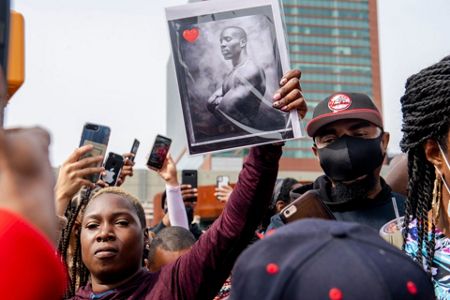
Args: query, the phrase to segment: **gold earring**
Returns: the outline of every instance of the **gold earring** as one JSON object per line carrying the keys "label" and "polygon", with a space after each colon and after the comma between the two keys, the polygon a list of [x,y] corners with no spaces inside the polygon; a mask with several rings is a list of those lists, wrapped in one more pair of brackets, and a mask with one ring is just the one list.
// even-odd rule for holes
{"label": "gold earring", "polygon": [[439,217],[440,211],[440,205],[441,199],[442,193],[441,195],[442,184],[442,180],[439,175],[439,174],[436,173],[435,177],[433,193],[432,206],[432,215],[433,221],[436,225],[436,223]]}

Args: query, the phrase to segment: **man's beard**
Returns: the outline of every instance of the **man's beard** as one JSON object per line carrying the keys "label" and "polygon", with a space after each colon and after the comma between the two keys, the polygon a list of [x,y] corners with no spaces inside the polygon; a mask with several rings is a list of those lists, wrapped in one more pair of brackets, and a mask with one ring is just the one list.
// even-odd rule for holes
{"label": "man's beard", "polygon": [[375,176],[372,172],[372,174],[368,174],[365,178],[356,181],[349,184],[344,184],[340,182],[336,182],[334,187],[332,189],[331,193],[331,197],[333,202],[350,202],[355,201],[362,200],[367,198],[368,194],[375,186],[377,181]]}

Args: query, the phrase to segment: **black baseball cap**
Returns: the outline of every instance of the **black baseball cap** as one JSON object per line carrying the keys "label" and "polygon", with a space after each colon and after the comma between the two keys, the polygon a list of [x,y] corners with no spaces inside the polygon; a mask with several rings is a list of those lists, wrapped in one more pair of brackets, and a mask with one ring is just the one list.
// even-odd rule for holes
{"label": "black baseball cap", "polygon": [[329,96],[317,104],[314,110],[312,119],[308,123],[306,129],[307,132],[310,137],[314,137],[317,131],[322,127],[337,120],[348,119],[359,119],[366,120],[382,128],[383,128],[382,116],[374,103],[368,95],[361,93],[338,92]]}
{"label": "black baseball cap", "polygon": [[286,300],[294,299],[315,300],[319,299],[342,300],[418,299],[434,299],[434,290],[432,282],[426,272],[407,255],[381,238],[375,230],[365,225],[354,223],[314,219],[305,219],[279,228],[270,235],[255,243],[244,251],[236,262],[232,275],[232,286],[230,300],[244,299],[249,300]]}

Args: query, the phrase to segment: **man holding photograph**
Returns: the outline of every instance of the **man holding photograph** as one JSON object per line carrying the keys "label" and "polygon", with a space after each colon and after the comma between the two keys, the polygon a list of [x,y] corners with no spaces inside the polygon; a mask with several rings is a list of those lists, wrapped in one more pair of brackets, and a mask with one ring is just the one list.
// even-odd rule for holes
{"label": "man holding photograph", "polygon": [[[266,76],[264,70],[255,64],[252,59],[248,56],[247,49],[247,34],[243,28],[236,26],[228,26],[221,31],[220,40],[220,45],[222,54],[225,60],[230,60],[232,64],[233,68],[226,76],[221,86],[208,100],[207,106],[209,111],[213,113],[219,120],[227,121],[244,130],[252,133],[255,129],[261,130],[258,125],[258,113],[261,107],[261,103],[265,101],[264,96],[266,89]],[[267,118],[279,123],[280,128],[284,125],[284,119],[282,118]]]}

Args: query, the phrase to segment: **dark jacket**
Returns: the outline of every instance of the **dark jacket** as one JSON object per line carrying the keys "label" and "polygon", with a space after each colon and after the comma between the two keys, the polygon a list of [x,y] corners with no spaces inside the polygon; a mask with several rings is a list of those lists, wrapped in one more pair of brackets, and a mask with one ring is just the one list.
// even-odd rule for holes
{"label": "dark jacket", "polygon": [[[395,198],[399,211],[400,216],[404,215],[405,205],[406,198],[402,195],[392,191],[381,177],[380,180],[382,189],[378,195],[373,199],[356,199],[352,201],[344,202],[336,202],[330,197],[332,184],[328,178],[324,175],[319,177],[311,184],[302,186],[291,192],[291,195],[297,198],[308,190],[314,189],[318,191],[321,199],[328,207],[332,212],[336,219],[340,221],[344,221],[355,222],[367,225],[378,230],[386,223],[396,217],[393,205],[392,198]],[[284,224],[278,214],[271,218],[271,223],[268,228],[269,230],[280,227]]]}
{"label": "dark jacket", "polygon": [[222,214],[194,245],[188,253],[178,258],[175,262],[164,267],[157,273],[150,273],[143,269],[139,272],[128,282],[114,290],[105,292],[98,298],[92,298],[92,289],[90,284],[79,290],[73,299],[157,299],[161,300],[176,299],[213,299],[229,275],[234,263],[238,256],[248,245],[270,202],[278,170],[278,162],[281,155],[281,147],[269,145],[252,148],[241,172],[238,181]]}

